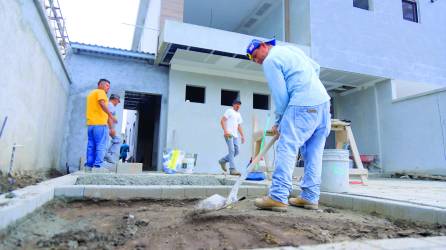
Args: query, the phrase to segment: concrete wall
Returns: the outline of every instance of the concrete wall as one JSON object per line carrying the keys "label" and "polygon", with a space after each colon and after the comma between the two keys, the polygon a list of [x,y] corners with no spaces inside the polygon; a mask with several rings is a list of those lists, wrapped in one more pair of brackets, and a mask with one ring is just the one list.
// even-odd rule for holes
{"label": "concrete wall", "polygon": [[324,67],[385,77],[392,79],[404,80],[416,82],[446,85],[446,25],[446,14],[446,1],[417,1],[419,8],[419,23],[403,20],[401,1],[397,0],[393,1],[373,0],[373,12],[353,7],[352,0],[311,0],[310,6],[311,28],[311,48],[312,56]]}
{"label": "concrete wall", "polygon": [[426,95],[399,101],[392,101],[392,87],[390,81],[386,81],[361,91],[335,99],[337,112],[341,118],[345,117],[352,120],[352,128],[358,143],[360,153],[373,153],[380,154],[380,160],[385,173],[389,173],[401,171],[408,171],[431,174],[446,174],[446,94],[445,90],[436,92]]}
{"label": "concrete wall", "polygon": [[284,11],[281,4],[274,7],[274,8],[269,15],[261,20],[248,34],[249,35],[268,38],[274,38],[274,37],[278,40],[284,41]]}
{"label": "concrete wall", "polygon": [[[268,86],[264,83],[228,78],[204,75],[180,71],[171,70],[170,73],[168,120],[167,125],[167,147],[173,147],[175,144],[179,149],[184,150],[189,153],[198,153],[198,159],[196,172],[211,173],[222,173],[217,161],[227,153],[227,149],[220,124],[220,120],[226,109],[231,108],[228,106],[222,106],[220,100],[221,89],[240,91],[240,95],[242,103],[241,114],[244,120],[243,129],[244,129],[247,142],[241,146],[241,155],[236,158],[237,167],[243,171],[251,156],[252,115],[257,115],[259,122],[259,127],[262,129],[265,125],[267,114],[273,111],[255,110],[252,107],[252,99],[253,93],[269,94]],[[202,86],[206,87],[206,101],[204,104],[198,103],[185,103],[185,93],[186,85]],[[271,118],[270,127],[273,120]]]}
{"label": "concrete wall", "polygon": [[310,0],[289,0],[289,19],[290,17],[289,23],[290,27],[289,28],[289,42],[303,45],[310,46],[311,42],[310,21]]}
{"label": "concrete wall", "polygon": [[[162,95],[160,143],[160,151],[164,148],[167,107],[168,76],[166,68],[150,65],[144,62],[139,61],[135,61],[114,57],[104,57],[81,54],[71,54],[67,56],[66,60],[67,66],[73,81],[71,88],[69,100],[69,114],[70,114],[68,131],[66,133],[66,143],[64,146],[64,155],[62,161],[67,162],[71,170],[78,169],[80,156],[85,158],[87,139],[87,128],[85,124],[85,99],[89,92],[97,87],[97,81],[101,78],[105,78],[111,81],[110,93],[116,93],[120,95],[123,102],[125,91],[131,91]],[[123,103],[122,101],[118,108],[118,121],[117,128],[121,128],[122,124]]]}
{"label": "concrete wall", "polygon": [[143,27],[136,27],[142,29],[142,33],[140,42],[138,50],[145,52],[157,54],[158,37],[160,32],[160,20],[161,4],[161,0],[149,0],[149,3],[146,17],[145,18],[145,22]]}
{"label": "concrete wall", "polygon": [[45,26],[33,1],[27,0],[16,0],[12,1],[0,1],[0,14],[1,18],[0,27],[1,32],[0,47],[0,74],[2,78],[0,94],[0,126],[6,116],[9,118],[0,141],[0,170],[7,171],[10,160],[12,145],[16,143],[24,146],[17,149],[14,165],[16,170],[24,170],[39,171],[60,167],[59,160],[64,130],[66,123],[68,93],[69,89],[69,81],[57,53],[53,46],[51,37],[45,28]]}

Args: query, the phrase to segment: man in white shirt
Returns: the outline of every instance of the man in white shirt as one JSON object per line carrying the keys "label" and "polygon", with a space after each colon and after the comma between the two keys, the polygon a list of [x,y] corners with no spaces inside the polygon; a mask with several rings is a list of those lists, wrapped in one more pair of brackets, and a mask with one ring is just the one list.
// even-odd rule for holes
{"label": "man in white shirt", "polygon": [[230,175],[236,175],[240,176],[240,172],[236,169],[234,161],[235,156],[239,155],[239,146],[238,142],[240,133],[241,141],[244,144],[245,140],[241,125],[243,121],[239,110],[241,106],[241,101],[237,99],[232,102],[232,108],[226,110],[220,122],[224,132],[224,137],[226,141],[228,148],[228,154],[218,161],[223,171],[226,172],[227,170],[226,165],[229,161],[230,171]]}

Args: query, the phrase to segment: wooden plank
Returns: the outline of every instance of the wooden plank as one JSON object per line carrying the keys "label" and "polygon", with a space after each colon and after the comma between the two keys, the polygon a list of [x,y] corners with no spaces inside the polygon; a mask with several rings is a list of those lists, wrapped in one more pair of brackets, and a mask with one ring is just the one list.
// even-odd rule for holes
{"label": "wooden plank", "polygon": [[[350,143],[350,147],[352,151],[352,153],[353,159],[358,170],[364,170],[368,172],[366,168],[365,170],[361,161],[359,151],[357,147],[357,145],[354,138],[353,133],[350,126],[346,126],[346,128],[348,139]],[[368,174],[361,174],[360,177],[364,185],[366,185],[368,176]]]}
{"label": "wooden plank", "polygon": [[352,131],[350,126],[346,126],[347,138],[350,144],[350,149],[351,147],[353,159],[357,168],[360,169],[364,169],[363,165],[360,159],[360,155],[354,138]]}

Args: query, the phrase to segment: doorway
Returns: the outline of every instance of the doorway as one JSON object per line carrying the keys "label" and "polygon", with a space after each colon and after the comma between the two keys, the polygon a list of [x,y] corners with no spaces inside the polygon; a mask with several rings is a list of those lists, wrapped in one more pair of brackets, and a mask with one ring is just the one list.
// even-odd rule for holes
{"label": "doorway", "polygon": [[160,131],[161,95],[129,91],[125,91],[124,106],[124,110],[132,110],[128,112],[129,116],[125,124],[130,127],[125,129],[126,133],[125,138],[129,139],[129,144],[131,148],[131,161],[142,163],[144,171],[158,171],[159,130]]}

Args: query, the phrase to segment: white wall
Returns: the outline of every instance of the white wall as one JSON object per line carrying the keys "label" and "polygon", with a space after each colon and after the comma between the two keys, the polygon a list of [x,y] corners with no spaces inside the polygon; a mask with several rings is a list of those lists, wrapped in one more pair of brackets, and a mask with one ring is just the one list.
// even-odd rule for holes
{"label": "white wall", "polygon": [[384,81],[364,90],[335,99],[338,117],[352,120],[352,128],[361,154],[380,154],[380,160],[385,173],[389,173],[405,171],[432,174],[446,174],[446,94],[445,90],[418,97],[397,101],[392,101],[392,85],[390,81]]}
{"label": "white wall", "polygon": [[161,0],[149,0],[149,5],[148,9],[145,23],[144,27],[137,27],[143,29],[140,44],[139,51],[151,53],[157,53],[158,38],[160,31],[160,20]]}
{"label": "white wall", "polygon": [[289,31],[290,32],[289,37],[290,41],[288,42],[309,46],[311,45],[310,19],[310,0],[289,0],[289,11],[290,15],[289,26],[290,24]]}
{"label": "white wall", "polygon": [[[268,86],[264,83],[220,77],[203,75],[193,73],[171,70],[169,80],[169,97],[167,131],[167,147],[173,147],[172,136],[175,130],[175,143],[179,149],[184,150],[189,153],[198,153],[197,172],[212,173],[217,173],[221,172],[218,164],[218,160],[227,153],[227,149],[220,124],[220,120],[225,110],[230,107],[220,105],[220,90],[224,89],[240,91],[240,95],[242,103],[241,114],[244,120],[243,126],[247,140],[245,144],[241,146],[241,155],[236,158],[237,167],[243,171],[251,156],[252,117],[255,113],[259,118],[259,127],[263,128],[265,125],[267,114],[273,111],[253,110],[252,105],[252,97],[253,93],[260,93],[269,94]],[[185,93],[186,85],[206,86],[206,103],[185,103]]]}
{"label": "white wall", "polygon": [[66,73],[48,34],[35,6],[33,1],[27,0],[0,1],[0,29],[1,33],[0,44],[0,123],[2,123],[5,116],[8,116],[8,121],[0,141],[0,170],[7,171],[9,164],[13,142],[25,146],[17,149],[14,165],[16,170],[26,170],[39,171],[63,167],[59,165],[59,160],[66,121],[69,83]]}

